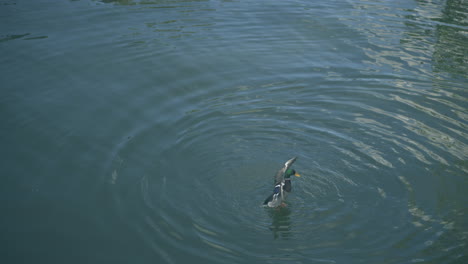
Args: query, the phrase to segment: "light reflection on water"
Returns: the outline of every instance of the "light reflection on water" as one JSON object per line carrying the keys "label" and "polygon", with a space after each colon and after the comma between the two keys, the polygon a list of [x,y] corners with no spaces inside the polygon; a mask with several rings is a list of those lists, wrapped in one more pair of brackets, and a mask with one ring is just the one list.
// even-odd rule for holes
{"label": "light reflection on water", "polygon": [[[8,22],[17,22],[19,14],[26,22],[1,26],[0,44],[5,52],[2,78],[7,80],[2,102],[6,124],[16,133],[2,132],[9,140],[3,145],[12,152],[5,159],[10,175],[25,175],[21,186],[35,191],[21,198],[25,208],[34,208],[35,200],[55,205],[51,215],[58,215],[70,205],[90,223],[83,228],[80,220],[39,218],[40,229],[52,232],[60,221],[71,225],[64,240],[87,254],[94,248],[102,249],[103,259],[139,260],[143,262],[184,263],[188,261],[208,263],[290,263],[425,262],[452,263],[466,259],[468,232],[465,215],[467,162],[466,55],[466,6],[456,1],[395,3],[386,1],[277,2],[207,1],[83,1],[49,4],[49,12],[34,12],[35,6],[12,1],[1,11]],[[272,176],[286,159],[298,155],[294,168],[304,176],[294,180],[287,208],[268,210],[260,205],[271,190]],[[57,238],[45,236],[31,259],[44,259]],[[98,233],[96,242],[87,247],[75,238]],[[61,11],[53,27],[43,18]],[[38,231],[31,225],[26,227],[26,234]],[[13,188],[5,196],[17,197]],[[19,231],[21,226],[11,224],[13,231]],[[25,234],[21,239],[37,241]],[[15,213],[7,221],[16,222]],[[26,252],[18,245],[15,252]]]}

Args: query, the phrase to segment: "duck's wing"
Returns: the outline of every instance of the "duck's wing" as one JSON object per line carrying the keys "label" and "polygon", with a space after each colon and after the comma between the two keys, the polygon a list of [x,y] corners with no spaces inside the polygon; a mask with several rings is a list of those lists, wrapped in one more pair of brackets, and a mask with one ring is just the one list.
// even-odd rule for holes
{"label": "duck's wing", "polygon": [[296,161],[297,157],[294,157],[292,158],[285,163],[284,170],[285,171]]}
{"label": "duck's wing", "polygon": [[284,174],[289,167],[296,161],[297,157],[293,157],[285,163],[284,167],[279,170],[275,176],[274,186],[275,185],[279,184],[283,181],[284,177]]}

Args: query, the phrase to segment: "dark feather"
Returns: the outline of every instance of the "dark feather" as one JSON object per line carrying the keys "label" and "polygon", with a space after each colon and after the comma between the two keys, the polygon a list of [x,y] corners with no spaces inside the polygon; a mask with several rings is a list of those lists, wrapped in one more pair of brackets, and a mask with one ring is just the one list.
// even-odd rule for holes
{"label": "dark feather", "polygon": [[289,179],[290,180],[286,180],[284,186],[283,185],[283,190],[287,192],[291,192],[292,188],[291,180]]}
{"label": "dark feather", "polygon": [[268,202],[272,201],[274,193],[273,195],[273,193],[267,198],[266,198],[263,204],[263,205],[267,205],[268,203]]}

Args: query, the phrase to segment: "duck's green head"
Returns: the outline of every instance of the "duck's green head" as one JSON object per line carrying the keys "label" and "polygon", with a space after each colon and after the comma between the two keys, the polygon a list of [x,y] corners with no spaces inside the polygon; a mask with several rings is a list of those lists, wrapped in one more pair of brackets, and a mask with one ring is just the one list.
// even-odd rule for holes
{"label": "duck's green head", "polygon": [[289,178],[294,175],[294,176],[298,177],[302,176],[301,175],[297,173],[294,169],[290,169],[286,170],[285,174],[285,178]]}

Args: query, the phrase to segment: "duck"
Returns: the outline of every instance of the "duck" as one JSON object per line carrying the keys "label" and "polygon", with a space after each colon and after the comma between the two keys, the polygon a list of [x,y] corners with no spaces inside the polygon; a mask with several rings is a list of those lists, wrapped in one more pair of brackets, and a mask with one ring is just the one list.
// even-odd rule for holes
{"label": "duck", "polygon": [[296,161],[297,157],[294,157],[285,162],[284,167],[279,170],[276,174],[274,178],[274,186],[273,193],[264,200],[263,204],[264,206],[274,208],[287,207],[286,203],[284,202],[288,193],[290,193],[292,188],[291,181],[291,176],[301,177],[301,175],[294,170],[290,168],[292,164]]}

